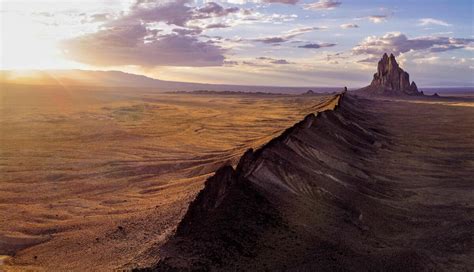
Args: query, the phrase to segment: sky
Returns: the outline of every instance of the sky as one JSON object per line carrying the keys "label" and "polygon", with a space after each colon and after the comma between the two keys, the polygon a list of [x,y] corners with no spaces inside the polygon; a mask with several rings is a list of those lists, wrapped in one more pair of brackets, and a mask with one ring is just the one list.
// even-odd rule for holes
{"label": "sky", "polygon": [[334,0],[227,0],[223,1],[189,0],[168,1],[164,0],[34,0],[0,0],[0,69],[63,69],[116,70],[168,80],[208,83],[223,83],[247,85],[295,86],[344,86],[357,87],[367,85],[376,71],[377,62],[385,52],[394,54],[401,65],[420,86],[474,86],[474,9],[472,0],[443,1],[439,0],[398,1]]}

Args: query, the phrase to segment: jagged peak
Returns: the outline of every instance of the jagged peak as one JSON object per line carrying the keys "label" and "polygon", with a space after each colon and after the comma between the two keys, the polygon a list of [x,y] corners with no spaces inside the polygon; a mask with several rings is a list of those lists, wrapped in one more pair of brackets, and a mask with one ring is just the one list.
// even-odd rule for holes
{"label": "jagged peak", "polygon": [[410,85],[410,79],[409,74],[400,67],[396,60],[395,54],[391,53],[389,57],[387,53],[384,53],[382,57],[378,63],[377,70],[370,85],[362,89],[361,91],[366,94],[387,95],[422,95],[422,93],[418,91],[416,84],[413,81]]}
{"label": "jagged peak", "polygon": [[[419,92],[416,84],[413,80],[410,86],[411,93],[412,92],[416,94],[419,93]],[[423,92],[420,92],[420,94],[423,94]]]}
{"label": "jagged peak", "polygon": [[392,54],[390,54],[389,61],[389,70],[398,68],[399,66],[394,55]]}

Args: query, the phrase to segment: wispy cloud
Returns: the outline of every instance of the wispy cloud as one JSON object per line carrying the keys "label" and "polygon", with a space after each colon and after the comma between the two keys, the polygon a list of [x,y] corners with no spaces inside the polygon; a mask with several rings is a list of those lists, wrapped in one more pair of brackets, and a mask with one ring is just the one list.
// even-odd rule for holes
{"label": "wispy cloud", "polygon": [[360,27],[356,24],[352,23],[348,23],[346,24],[342,24],[339,26],[343,29],[358,28]]}
{"label": "wispy cloud", "polygon": [[326,27],[322,26],[324,27],[303,27],[292,29],[286,32],[285,33],[289,35],[298,35],[314,31],[315,30],[324,30],[328,28]]}
{"label": "wispy cloud", "polygon": [[274,3],[289,4],[293,5],[297,3],[300,0],[264,0],[261,2],[268,3]]}
{"label": "wispy cloud", "polygon": [[372,15],[367,17],[369,21],[371,21],[373,23],[379,23],[386,22],[388,17],[387,15]]}
{"label": "wispy cloud", "polygon": [[450,26],[452,25],[444,21],[432,18],[421,18],[423,19],[419,19],[419,25],[422,26],[436,25],[441,26]]}
{"label": "wispy cloud", "polygon": [[303,27],[299,28],[295,28],[285,32],[281,35],[275,36],[271,36],[260,38],[250,39],[253,41],[260,42],[268,44],[274,44],[286,42],[297,36],[316,30],[320,30],[327,29],[324,27]]}
{"label": "wispy cloud", "polygon": [[232,27],[228,24],[222,23],[214,23],[204,26],[205,29],[212,29],[221,28],[225,28]]}
{"label": "wispy cloud", "polygon": [[297,46],[300,48],[309,49],[317,49],[327,47],[332,47],[336,45],[335,43],[309,43],[301,46]]}
{"label": "wispy cloud", "polygon": [[308,10],[330,10],[340,6],[342,3],[343,2],[332,0],[320,0],[317,2],[306,4],[303,7]]}

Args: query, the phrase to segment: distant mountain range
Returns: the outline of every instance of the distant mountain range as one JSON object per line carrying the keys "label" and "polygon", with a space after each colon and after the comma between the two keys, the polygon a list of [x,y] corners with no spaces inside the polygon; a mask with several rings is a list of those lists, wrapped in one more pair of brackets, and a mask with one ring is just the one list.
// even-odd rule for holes
{"label": "distant mountain range", "polygon": [[[157,91],[173,92],[178,91],[211,91],[252,92],[281,93],[304,94],[311,90],[312,93],[325,93],[340,92],[344,87],[319,87],[315,86],[301,87],[260,86],[242,85],[191,83],[187,82],[167,81],[156,79],[141,75],[127,73],[119,71],[103,71],[81,70],[30,70],[26,71],[6,70],[0,70],[0,84],[16,84],[49,85],[86,86],[109,87],[151,88]],[[465,94],[469,94],[474,91],[472,87],[442,87],[436,88],[432,87],[430,88],[421,88],[425,94],[432,94],[436,92],[448,94],[454,93]],[[355,86],[349,86],[353,90]]]}
{"label": "distant mountain range", "polygon": [[49,70],[41,71],[37,70],[25,71],[20,72],[7,70],[2,70],[0,73],[0,83],[44,85],[92,86],[113,87],[125,87],[152,88],[161,91],[225,91],[248,92],[290,93],[305,93],[310,89],[316,92],[329,92],[340,91],[343,87],[285,87],[263,86],[230,85],[224,84],[209,84],[167,81],[152,78],[141,75],[131,74],[119,71],[100,71],[78,70]]}

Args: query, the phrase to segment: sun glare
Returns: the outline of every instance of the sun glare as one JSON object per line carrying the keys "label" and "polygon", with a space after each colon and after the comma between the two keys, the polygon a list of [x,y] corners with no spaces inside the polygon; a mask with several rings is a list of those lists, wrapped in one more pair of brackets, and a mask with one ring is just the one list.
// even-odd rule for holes
{"label": "sun glare", "polygon": [[[0,37],[1,41],[0,46],[0,69],[57,69],[78,68],[79,64],[65,59],[62,52],[57,46],[58,41],[63,38],[71,35],[70,31],[63,27],[56,21],[50,21],[40,20],[35,14],[34,9],[35,5],[40,3],[10,2],[0,0],[1,9],[0,18]],[[41,2],[44,6],[46,2]]]}
{"label": "sun glare", "polygon": [[2,15],[2,33],[0,49],[1,63],[1,69],[35,69],[58,68],[67,64],[60,56],[60,52],[56,47],[53,40],[42,37],[40,34],[45,26],[40,23],[35,21],[27,16],[19,16],[15,14],[6,13]]}

